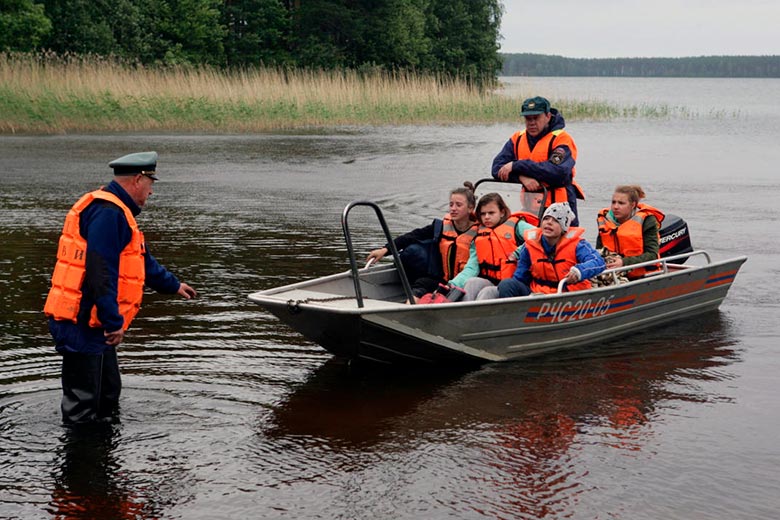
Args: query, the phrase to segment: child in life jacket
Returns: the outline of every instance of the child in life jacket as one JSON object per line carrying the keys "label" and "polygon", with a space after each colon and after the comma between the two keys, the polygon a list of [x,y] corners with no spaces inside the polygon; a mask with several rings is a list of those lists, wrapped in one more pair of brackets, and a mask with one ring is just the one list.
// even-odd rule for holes
{"label": "child in life jacket", "polygon": [[471,244],[469,259],[461,273],[450,281],[449,285],[462,288],[465,292],[464,301],[491,299],[498,296],[497,285],[500,281],[513,275],[516,265],[516,251],[523,242],[523,234],[526,230],[535,229],[535,226],[528,222],[529,217],[521,213],[512,214],[502,197],[497,193],[487,193],[479,199],[475,212],[480,224],[476,236]]}
{"label": "child in life jacket", "polygon": [[[610,207],[602,209],[598,214],[597,221],[599,233],[596,244],[597,249],[605,248],[609,252],[606,256],[606,268],[616,268],[645,262],[660,258],[659,251],[660,244],[659,227],[665,216],[663,212],[649,205],[639,202],[646,194],[639,185],[622,185],[615,188]],[[640,278],[649,272],[659,270],[658,264],[636,268],[627,272],[627,278],[632,279]]]}
{"label": "child in life jacket", "polygon": [[[469,257],[470,245],[476,235],[477,223],[473,214],[476,203],[473,183],[466,181],[463,186],[451,190],[449,198],[449,212],[440,219],[435,219],[430,225],[410,231],[395,238],[394,245],[403,258],[404,251],[408,252],[412,247],[427,244],[427,249],[417,248],[416,264],[411,266],[404,263],[415,301],[424,295],[437,290],[439,285],[445,283],[456,276],[465,266]],[[388,253],[389,245],[371,251],[366,259],[367,264],[370,261],[378,262]],[[435,255],[441,258],[431,259],[424,255]],[[437,264],[433,269],[431,260],[437,260]]]}
{"label": "child in life jacket", "polygon": [[498,297],[526,296],[532,293],[555,293],[561,280],[566,280],[565,291],[583,290],[592,287],[589,279],[601,273],[605,268],[604,259],[582,235],[585,229],[571,226],[574,215],[567,203],[552,203],[544,212],[541,227],[529,230],[524,234],[525,243],[518,256],[516,269],[512,276],[501,281],[498,286]]}

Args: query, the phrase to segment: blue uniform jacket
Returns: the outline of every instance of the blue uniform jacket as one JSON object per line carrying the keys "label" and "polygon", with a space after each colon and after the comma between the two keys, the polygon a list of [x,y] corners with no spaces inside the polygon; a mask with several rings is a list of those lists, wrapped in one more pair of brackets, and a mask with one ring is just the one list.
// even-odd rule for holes
{"label": "blue uniform jacket", "polygon": [[[80,215],[80,232],[87,242],[85,279],[82,285],[82,299],[76,325],[69,321],[49,319],[49,327],[58,351],[89,353],[101,353],[108,347],[105,343],[104,330],[115,331],[123,327],[124,319],[119,313],[117,298],[119,259],[120,254],[130,241],[132,232],[121,208],[108,201],[95,200]],[[157,261],[147,249],[144,255],[145,267],[145,285],[160,293],[175,294],[181,285],[178,279]],[[117,182],[112,181],[104,190],[116,195],[131,211],[134,216],[140,215],[141,209]],[[90,312],[93,305],[97,306],[99,319],[105,328],[92,328],[88,326]]]}

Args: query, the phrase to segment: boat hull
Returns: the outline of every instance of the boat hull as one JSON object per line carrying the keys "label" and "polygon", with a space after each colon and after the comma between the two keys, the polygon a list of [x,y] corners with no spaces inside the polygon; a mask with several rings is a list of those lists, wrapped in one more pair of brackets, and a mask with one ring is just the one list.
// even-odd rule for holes
{"label": "boat hull", "polygon": [[350,272],[252,294],[251,298],[303,335],[339,357],[394,364],[458,365],[511,360],[589,345],[716,310],[724,299],[745,257],[699,266],[670,265],[668,271],[625,284],[569,293],[447,304],[407,305],[403,303],[403,294],[395,268],[379,267],[360,271],[361,288],[365,296],[362,308],[357,302]]}

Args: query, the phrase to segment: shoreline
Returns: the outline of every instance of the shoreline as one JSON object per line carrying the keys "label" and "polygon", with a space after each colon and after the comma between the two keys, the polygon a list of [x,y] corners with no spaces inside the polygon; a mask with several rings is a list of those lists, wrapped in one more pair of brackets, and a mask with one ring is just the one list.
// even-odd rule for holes
{"label": "shoreline", "polygon": [[[518,122],[520,101],[532,94],[521,91],[510,96],[503,93],[501,87],[486,91],[463,80],[407,73],[381,73],[361,74],[354,71],[321,71],[258,69],[231,72],[206,68],[198,69],[173,68],[156,69],[93,61],[42,61],[26,56],[0,55],[0,135],[51,135],[77,133],[172,132],[229,133],[332,132],[344,127],[484,125]],[[664,106],[622,106],[591,100],[562,100],[554,105],[570,120],[606,120],[637,117],[662,118],[674,116],[677,110]]]}

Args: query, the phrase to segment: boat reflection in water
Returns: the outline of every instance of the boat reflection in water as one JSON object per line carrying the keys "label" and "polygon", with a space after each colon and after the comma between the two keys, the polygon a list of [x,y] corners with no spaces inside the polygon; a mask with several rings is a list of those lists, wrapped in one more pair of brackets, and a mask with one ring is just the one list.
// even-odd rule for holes
{"label": "boat reflection in water", "polygon": [[[299,440],[314,460],[323,453],[353,451],[383,455],[398,451],[414,465],[425,466],[427,456],[438,473],[450,471],[461,508],[471,502],[485,513],[512,518],[543,518],[571,510],[575,500],[579,512],[590,507],[581,495],[606,484],[589,475],[599,464],[616,465],[622,456],[638,457],[655,438],[654,428],[667,409],[684,407],[685,403],[728,402],[731,396],[713,394],[707,383],[727,376],[723,368],[739,359],[727,323],[717,312],[632,338],[632,345],[619,342],[572,350],[564,354],[508,363],[493,363],[467,373],[434,373],[427,376],[394,370],[378,370],[375,365],[351,367],[335,359],[324,365],[273,410],[262,433],[281,442]],[[593,475],[615,474],[607,468]],[[598,447],[598,458],[587,454]]]}

